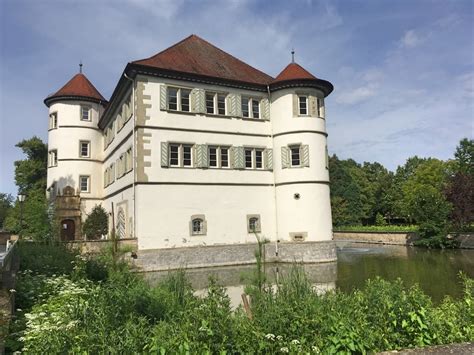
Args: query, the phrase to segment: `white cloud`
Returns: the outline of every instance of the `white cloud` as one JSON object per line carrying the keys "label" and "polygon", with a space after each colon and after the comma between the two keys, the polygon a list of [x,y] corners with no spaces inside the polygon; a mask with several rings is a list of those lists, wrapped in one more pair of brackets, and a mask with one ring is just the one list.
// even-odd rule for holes
{"label": "white cloud", "polygon": [[422,44],[422,40],[420,37],[415,31],[416,30],[408,30],[401,39],[400,42],[400,47],[403,48],[412,48],[417,47],[421,42]]}

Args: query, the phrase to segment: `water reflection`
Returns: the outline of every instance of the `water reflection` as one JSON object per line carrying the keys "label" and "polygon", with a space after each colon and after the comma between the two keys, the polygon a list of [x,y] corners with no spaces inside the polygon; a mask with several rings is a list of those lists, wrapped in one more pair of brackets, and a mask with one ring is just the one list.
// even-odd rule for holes
{"label": "water reflection", "polygon": [[[418,283],[423,290],[436,302],[442,300],[446,294],[458,298],[462,293],[462,287],[458,274],[461,271],[474,278],[474,250],[430,250],[410,247],[374,244],[367,244],[344,242],[337,242],[338,258],[338,263],[308,264],[302,266],[318,292],[324,292],[336,288],[347,291],[362,287],[367,279],[379,276],[388,280],[394,280],[400,277],[408,286]],[[244,291],[244,285],[248,284],[249,276],[255,269],[254,265],[193,269],[186,271],[189,281],[198,294],[202,294],[209,283],[209,277],[214,276],[226,287],[233,306],[237,306],[241,301],[241,295]],[[276,283],[281,275],[285,275],[293,265],[287,264],[271,264],[266,266],[267,281],[272,284]],[[169,273],[161,271],[145,273],[145,278],[152,284],[157,283]]]}

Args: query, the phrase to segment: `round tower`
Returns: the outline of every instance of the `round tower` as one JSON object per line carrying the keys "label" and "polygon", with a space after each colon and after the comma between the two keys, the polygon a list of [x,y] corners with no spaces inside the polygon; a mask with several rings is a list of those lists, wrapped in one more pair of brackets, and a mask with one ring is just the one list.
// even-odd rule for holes
{"label": "round tower", "polygon": [[[47,193],[52,201],[61,196],[63,201],[57,201],[57,214],[65,213],[70,215],[58,216],[60,218],[70,218],[74,227],[68,226],[61,221],[63,228],[74,230],[64,239],[77,239],[80,220],[80,212],[87,212],[101,197],[103,185],[102,172],[102,134],[98,126],[99,119],[107,102],[82,72],[76,75],[54,94],[48,96],[44,101],[49,110],[48,151]],[[75,212],[65,212],[68,210],[72,211],[79,209]],[[66,201],[69,206],[63,206]]]}
{"label": "round tower", "polygon": [[283,241],[304,241],[308,242],[332,240],[332,224],[330,199],[326,123],[324,99],[333,91],[332,83],[317,78],[299,65],[293,62],[284,69],[270,85],[271,97],[271,112],[273,132],[274,167],[278,240]]}

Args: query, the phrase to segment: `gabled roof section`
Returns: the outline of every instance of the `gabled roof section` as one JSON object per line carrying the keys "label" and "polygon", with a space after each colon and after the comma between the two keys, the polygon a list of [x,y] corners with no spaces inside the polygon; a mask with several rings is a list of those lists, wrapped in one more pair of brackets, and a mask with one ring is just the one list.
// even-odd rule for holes
{"label": "gabled roof section", "polygon": [[130,64],[142,65],[159,69],[168,70],[202,76],[261,85],[268,85],[274,78],[258,70],[193,34],[183,40],[159,53],[149,58],[135,61]]}
{"label": "gabled roof section", "polygon": [[285,68],[275,79],[273,83],[290,80],[309,79],[318,79],[298,64],[293,62],[288,65]]}
{"label": "gabled roof section", "polygon": [[64,100],[70,100],[79,99],[105,104],[107,101],[94,86],[83,73],[78,73],[70,80],[60,89],[55,93],[47,97],[44,102],[48,107],[53,101]]}

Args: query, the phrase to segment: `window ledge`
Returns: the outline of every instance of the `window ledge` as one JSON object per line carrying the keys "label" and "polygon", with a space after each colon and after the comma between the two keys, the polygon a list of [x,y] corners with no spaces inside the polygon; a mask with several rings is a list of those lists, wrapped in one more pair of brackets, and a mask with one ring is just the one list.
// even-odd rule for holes
{"label": "window ledge", "polygon": [[250,121],[261,122],[265,122],[268,121],[262,118],[258,118],[244,117],[239,118],[244,121]]}

